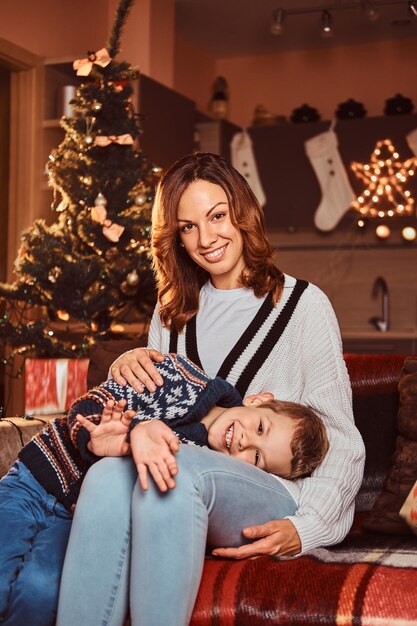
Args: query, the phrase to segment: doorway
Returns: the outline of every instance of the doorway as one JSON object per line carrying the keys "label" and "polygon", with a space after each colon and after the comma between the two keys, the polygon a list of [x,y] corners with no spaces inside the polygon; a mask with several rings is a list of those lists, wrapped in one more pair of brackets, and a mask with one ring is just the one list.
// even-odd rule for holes
{"label": "doorway", "polygon": [[[8,226],[9,204],[10,144],[10,97],[11,71],[7,68],[0,65],[0,282],[5,281],[7,276]],[[5,407],[5,393],[3,377],[0,377],[0,407]],[[4,314],[3,307],[0,306],[0,315]],[[0,349],[0,360],[5,356]]]}

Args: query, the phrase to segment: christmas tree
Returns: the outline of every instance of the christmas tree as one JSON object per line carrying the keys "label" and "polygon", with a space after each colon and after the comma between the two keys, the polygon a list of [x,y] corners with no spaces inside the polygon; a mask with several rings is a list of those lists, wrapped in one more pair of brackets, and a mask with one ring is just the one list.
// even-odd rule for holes
{"label": "christmas tree", "polygon": [[[120,34],[134,0],[121,0],[107,46],[73,63],[81,82],[72,101],[73,117],[62,117],[61,125],[65,131],[65,138],[49,157],[46,171],[54,196],[53,207],[58,217],[49,227],[44,220],[37,220],[22,236],[21,245],[15,265],[16,280],[10,284],[0,284],[0,299],[5,311],[0,321],[0,341],[9,348],[7,357],[3,357],[4,365],[12,366],[16,354],[34,354],[38,356],[74,356],[84,354],[96,339],[110,336],[116,320],[141,321],[149,319],[156,298],[149,251],[150,212],[155,187],[160,171],[145,158],[139,147],[140,119],[134,110],[132,81],[138,77],[138,71],[127,63],[114,61],[120,49]],[[68,329],[76,322],[83,331],[69,340]],[[65,328],[59,333],[59,319]]]}

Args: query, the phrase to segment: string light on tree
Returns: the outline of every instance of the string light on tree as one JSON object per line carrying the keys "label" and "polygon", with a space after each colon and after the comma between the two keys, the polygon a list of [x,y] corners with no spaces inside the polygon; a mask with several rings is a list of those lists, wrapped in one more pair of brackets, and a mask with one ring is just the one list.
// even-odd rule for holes
{"label": "string light on tree", "polygon": [[415,210],[414,201],[410,190],[403,187],[410,177],[414,176],[417,159],[413,157],[403,162],[399,161],[399,155],[389,139],[377,142],[369,164],[353,162],[351,167],[357,178],[366,185],[366,189],[357,198],[352,205],[363,217],[377,217],[382,218],[400,215],[413,215]]}

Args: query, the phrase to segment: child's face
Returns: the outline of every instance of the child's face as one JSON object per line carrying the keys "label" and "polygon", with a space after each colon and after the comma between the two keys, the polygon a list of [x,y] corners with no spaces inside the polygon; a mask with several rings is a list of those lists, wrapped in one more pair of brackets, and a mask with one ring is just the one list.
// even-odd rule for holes
{"label": "child's face", "polygon": [[208,429],[208,441],[211,448],[218,451],[249,463],[271,473],[284,476],[289,474],[291,469],[292,452],[290,447],[297,421],[284,414],[278,414],[268,408],[260,406],[247,406],[224,409]]}

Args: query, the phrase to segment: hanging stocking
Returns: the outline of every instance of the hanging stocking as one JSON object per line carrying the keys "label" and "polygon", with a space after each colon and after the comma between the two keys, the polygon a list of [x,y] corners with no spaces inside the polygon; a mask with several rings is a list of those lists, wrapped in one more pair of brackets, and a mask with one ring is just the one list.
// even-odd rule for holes
{"label": "hanging stocking", "polygon": [[231,160],[232,164],[241,175],[245,177],[262,208],[266,202],[266,198],[262,186],[259,176],[256,163],[253,152],[251,139],[249,135],[245,130],[234,135],[231,144]]}
{"label": "hanging stocking", "polygon": [[417,156],[417,128],[416,128],[407,135],[406,138],[409,146],[414,155]]}
{"label": "hanging stocking", "polygon": [[322,194],[322,198],[314,217],[314,222],[317,228],[323,231],[333,230],[356,197],[351,187],[342,161],[338,149],[337,137],[334,131],[330,130],[305,141],[305,149],[320,184]]}

